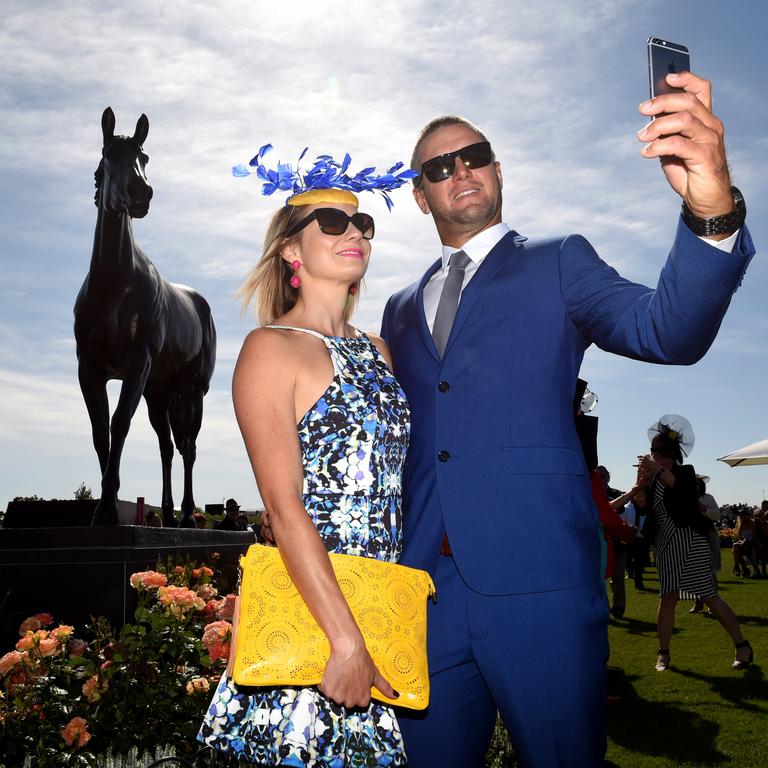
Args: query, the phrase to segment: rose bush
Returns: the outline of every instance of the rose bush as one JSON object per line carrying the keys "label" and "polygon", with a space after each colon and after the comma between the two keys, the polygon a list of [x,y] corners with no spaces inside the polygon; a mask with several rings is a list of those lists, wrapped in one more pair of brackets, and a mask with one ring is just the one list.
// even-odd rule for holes
{"label": "rose bush", "polygon": [[0,766],[21,766],[26,758],[40,768],[56,766],[95,766],[105,753],[124,754],[137,750],[154,753],[158,745],[172,745],[181,754],[196,748],[195,737],[212,691],[225,667],[230,648],[231,626],[222,616],[231,616],[232,595],[218,598],[213,568],[175,563],[131,575],[130,584],[138,593],[134,624],[127,624],[117,635],[105,619],[96,619],[88,629],[89,637],[75,637],[73,626],[55,623],[50,614],[37,614],[22,621],[17,647],[0,656],[0,742],[3,746]]}

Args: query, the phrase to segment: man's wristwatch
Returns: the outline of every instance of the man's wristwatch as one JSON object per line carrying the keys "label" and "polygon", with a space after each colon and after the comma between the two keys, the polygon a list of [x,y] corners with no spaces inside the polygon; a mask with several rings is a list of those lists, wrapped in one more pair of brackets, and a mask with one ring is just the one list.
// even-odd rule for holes
{"label": "man's wristwatch", "polygon": [[684,202],[682,206],[682,219],[695,235],[705,237],[724,234],[729,235],[735,232],[743,226],[746,216],[746,206],[743,196],[738,188],[731,186],[731,192],[733,197],[734,207],[729,213],[709,218],[696,217]]}

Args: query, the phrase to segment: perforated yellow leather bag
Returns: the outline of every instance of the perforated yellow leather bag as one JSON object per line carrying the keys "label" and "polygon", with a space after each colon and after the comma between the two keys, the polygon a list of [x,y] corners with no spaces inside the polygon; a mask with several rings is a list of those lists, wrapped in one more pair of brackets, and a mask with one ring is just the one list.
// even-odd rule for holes
{"label": "perforated yellow leather bag", "polygon": [[[330,642],[311,614],[292,581],[276,548],[255,544],[241,558],[242,577],[239,624],[237,631],[233,676],[236,684],[258,686],[309,686],[320,684],[330,652]],[[365,640],[367,648],[378,669],[400,695],[397,700],[389,699],[373,686],[372,697],[382,702],[413,709],[426,709],[429,697],[429,682],[426,647],[426,617],[427,599],[435,595],[434,583],[427,572],[370,558],[330,553],[330,559],[338,582]]]}

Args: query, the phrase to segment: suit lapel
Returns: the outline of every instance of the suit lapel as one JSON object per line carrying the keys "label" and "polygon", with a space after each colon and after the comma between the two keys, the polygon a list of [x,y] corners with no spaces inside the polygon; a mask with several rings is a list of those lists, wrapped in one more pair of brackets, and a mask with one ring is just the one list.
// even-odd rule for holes
{"label": "suit lapel", "polygon": [[414,294],[414,304],[413,311],[417,319],[417,328],[422,342],[431,355],[439,362],[441,361],[440,357],[437,352],[429,327],[427,323],[424,308],[424,288],[429,280],[442,265],[442,259],[437,259],[430,267],[422,277]]}
{"label": "suit lapel", "polygon": [[448,353],[454,341],[470,314],[477,300],[483,292],[484,287],[494,279],[517,244],[528,239],[511,230],[500,240],[488,254],[462,293],[459,305],[450,336],[445,348],[444,359]]}

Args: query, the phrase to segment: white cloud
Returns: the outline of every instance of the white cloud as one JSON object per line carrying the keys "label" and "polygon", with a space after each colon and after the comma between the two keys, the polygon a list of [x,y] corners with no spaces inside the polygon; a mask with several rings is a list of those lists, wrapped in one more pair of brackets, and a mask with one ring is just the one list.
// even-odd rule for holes
{"label": "white cloud", "polygon": [[[458,112],[477,122],[491,136],[505,173],[505,219],[531,236],[579,231],[588,236],[605,258],[632,279],[654,284],[676,224],[678,200],[660,177],[657,163],[641,159],[634,133],[643,124],[635,105],[645,96],[644,36],[664,25],[689,30],[683,11],[658,2],[641,7],[627,1],[539,2],[359,2],[221,3],[52,3],[6,2],[0,29],[0,63],[5,77],[0,102],[5,139],[0,145],[0,254],[4,275],[0,313],[0,414],[4,431],[0,500],[25,491],[65,494],[97,469],[78,386],[72,335],[72,304],[87,270],[95,218],[92,175],[100,158],[100,112],[109,104],[116,111],[118,132],[131,134],[142,111],[150,118],[148,175],[156,193],[148,217],[134,224],[137,240],[167,279],[192,285],[210,300],[219,333],[218,359],[200,438],[197,489],[204,501],[235,494],[256,504],[257,497],[229,403],[229,381],[240,344],[253,320],[241,318],[233,294],[248,267],[258,258],[266,221],[282,200],[261,198],[256,179],[232,179],[228,170],[269,140],[283,160],[293,160],[307,143],[311,152],[352,153],[353,163],[382,165],[408,158],[419,127],[439,113]],[[766,145],[762,82],[747,67],[727,58],[717,31],[740,12],[723,9],[695,45],[701,60],[722,73],[714,93],[728,116],[732,167],[748,198],[756,239],[764,233]],[[418,277],[439,252],[433,228],[402,189],[390,216],[381,202],[365,197],[363,205],[377,217],[377,239],[357,322],[376,331],[387,296]],[[742,375],[764,381],[760,344],[763,297],[755,282],[764,270],[756,261],[736,299],[711,356],[710,382],[726,388],[730,356],[739,355]],[[633,398],[663,399],[663,381],[690,383],[676,373],[590,354],[587,361],[606,392],[630,392]],[[127,442],[123,478],[124,493],[139,495],[144,477],[158,497],[159,459],[146,417],[140,409]],[[619,413],[603,434],[630,429]],[[748,423],[755,417],[735,407],[731,421]],[[643,381],[650,391],[635,389],[634,380]]]}

